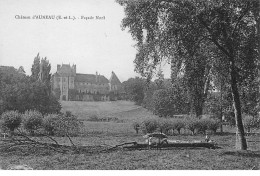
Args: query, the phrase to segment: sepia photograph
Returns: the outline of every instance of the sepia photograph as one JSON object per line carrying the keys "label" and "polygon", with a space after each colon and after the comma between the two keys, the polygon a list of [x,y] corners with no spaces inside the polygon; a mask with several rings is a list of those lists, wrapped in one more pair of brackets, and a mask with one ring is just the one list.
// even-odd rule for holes
{"label": "sepia photograph", "polygon": [[[36,0],[0,0],[0,174],[12,174],[11,170],[26,170],[32,174],[29,170],[57,170],[61,171],[78,170],[80,174],[106,174],[115,176],[117,170],[124,171],[116,174],[161,175],[194,175],[224,174],[231,174],[225,171],[236,171],[234,175],[246,170],[251,175],[260,174],[260,20],[260,0],[254,0]],[[76,174],[78,172],[60,172],[66,175]],[[202,172],[207,170],[219,172]]]}

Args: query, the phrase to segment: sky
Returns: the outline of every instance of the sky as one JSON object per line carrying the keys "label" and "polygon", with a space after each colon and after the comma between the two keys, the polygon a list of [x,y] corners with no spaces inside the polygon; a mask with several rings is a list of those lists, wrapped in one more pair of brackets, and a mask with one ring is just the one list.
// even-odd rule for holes
{"label": "sky", "polygon": [[[109,78],[113,70],[121,81],[126,81],[128,78],[138,76],[134,71],[134,61],[136,53],[135,43],[127,29],[122,31],[121,26],[121,22],[124,17],[124,8],[113,0],[0,0],[0,65],[19,67],[23,66],[27,75],[31,74],[31,67],[36,56],[39,52],[40,57],[47,57],[52,67],[51,73],[55,73],[57,68],[57,64],[77,64],[77,73],[94,74],[97,72]],[[166,78],[169,77],[169,65],[163,64],[164,73]],[[36,19],[47,15],[55,19]],[[96,19],[97,15],[101,19]],[[72,19],[63,19],[70,17]]]}

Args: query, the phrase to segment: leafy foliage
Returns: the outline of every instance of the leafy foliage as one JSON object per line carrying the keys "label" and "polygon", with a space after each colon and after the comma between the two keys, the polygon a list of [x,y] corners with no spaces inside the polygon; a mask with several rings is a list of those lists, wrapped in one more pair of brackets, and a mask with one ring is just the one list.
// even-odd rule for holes
{"label": "leafy foliage", "polygon": [[58,116],[57,120],[55,122],[56,130],[55,130],[57,135],[60,136],[69,136],[67,135],[74,136],[78,136],[83,126],[83,122],[78,119],[77,118],[76,116],[70,113],[65,113],[67,114],[62,114]]}
{"label": "leafy foliage", "polygon": [[248,131],[246,132],[249,132],[253,129],[259,129],[260,127],[260,120],[258,118],[248,115],[246,115],[243,119],[244,124],[244,128]]}
{"label": "leafy foliage", "polygon": [[44,114],[49,113],[56,113],[60,112],[61,106],[60,104],[54,96],[53,94],[49,94],[47,93],[49,88],[43,83],[41,82],[34,82],[29,84],[23,83],[18,83],[14,85],[10,85],[5,89],[5,93],[3,97],[4,110],[17,110],[22,113],[26,111],[27,110],[34,109],[39,111]]}
{"label": "leafy foliage", "polygon": [[54,96],[57,98],[55,99],[60,99],[61,92],[60,88],[57,88],[53,90],[54,94]]}
{"label": "leafy foliage", "polygon": [[172,102],[171,96],[169,91],[165,89],[160,89],[162,90],[156,90],[153,95],[154,111],[153,111],[156,115],[163,116],[163,117],[170,116],[172,114],[174,114],[174,106]]}
{"label": "leafy foliage", "polygon": [[124,82],[123,83],[125,92],[126,92],[128,99],[135,102],[137,105],[141,105],[143,101],[144,97],[145,81],[146,80],[137,77],[135,78],[131,78]]}
{"label": "leafy foliage", "polygon": [[215,134],[217,130],[220,126],[220,124],[219,120],[213,119],[207,119],[207,129],[213,131]]}
{"label": "leafy foliage", "polygon": [[40,58],[39,52],[34,59],[34,61],[31,70],[32,73],[31,78],[32,82],[34,82],[38,80],[40,80],[46,84],[46,85],[50,85],[51,73],[50,75],[51,66],[49,62],[46,57],[44,58]]}
{"label": "leafy foliage", "polygon": [[[136,69],[142,76],[151,77],[156,66],[166,59],[171,60],[172,75],[178,76],[178,73],[184,75],[190,96],[191,110],[195,112],[196,116],[202,115],[203,105],[206,99],[211,77],[217,73],[225,73],[229,77],[226,81],[230,86],[232,92],[237,128],[240,135],[240,149],[247,149],[242,120],[241,103],[240,93],[245,92],[252,92],[245,97],[250,97],[256,92],[249,83],[257,77],[257,64],[259,61],[259,42],[260,38],[259,25],[259,0],[234,0],[228,1],[224,0],[202,1],[182,1],[184,0],[170,1],[161,0],[155,1],[131,1],[117,0],[124,8],[126,16],[122,21],[123,29],[128,28],[132,36],[137,42],[137,54],[135,59]],[[245,103],[243,107],[243,111],[252,111],[253,108]],[[224,62],[224,65],[216,64],[216,60],[220,61],[222,58]],[[254,99],[250,104],[255,106],[256,102]],[[248,89],[253,91],[242,91]]]}
{"label": "leafy foliage", "polygon": [[175,114],[179,114],[188,113],[189,105],[186,101],[184,93],[179,89],[181,88],[173,87],[172,88],[157,90],[154,92],[152,100],[153,102],[153,112],[158,115],[161,116],[165,117],[174,115]]}
{"label": "leafy foliage", "polygon": [[169,130],[172,130],[173,128],[171,120],[167,119],[159,119],[158,122],[158,130],[162,133],[169,134]]}
{"label": "leafy foliage", "polygon": [[141,124],[141,129],[144,134],[148,133],[152,133],[156,131],[158,127],[158,122],[154,119],[149,120],[151,119],[147,120],[144,120]]}
{"label": "leafy foliage", "polygon": [[185,123],[184,119],[176,118],[177,119],[173,119],[172,126],[173,129],[176,130],[177,130],[178,134],[181,134],[181,129],[184,129],[185,127]]}
{"label": "leafy foliage", "polygon": [[17,110],[22,113],[27,110],[34,109],[39,111],[43,114],[52,113],[59,113],[61,109],[61,105],[60,104],[50,90],[50,80],[46,79],[51,77],[46,77],[45,81],[36,80],[34,79],[35,75],[31,76],[31,79],[22,72],[12,67],[7,67],[1,66],[0,69],[1,82],[0,87],[1,94],[0,95],[0,102],[1,104],[0,113],[10,110]]}
{"label": "leafy foliage", "polygon": [[36,131],[37,129],[38,131],[41,126],[42,128],[43,121],[43,117],[41,113],[37,111],[33,110],[28,110],[30,111],[24,111],[26,112],[22,115],[23,125],[24,129],[28,131],[31,135],[34,135]]}
{"label": "leafy foliage", "polygon": [[55,126],[57,125],[56,122],[59,117],[59,115],[57,114],[47,114],[49,115],[45,115],[43,121],[43,125],[42,123],[43,128],[47,133],[49,135],[53,136],[55,133],[57,127]]}
{"label": "leafy foliage", "polygon": [[4,112],[1,116],[0,122],[2,130],[4,131],[9,130],[12,132],[14,132],[14,130],[20,126],[22,121],[21,114],[17,111],[8,111]]}
{"label": "leafy foliage", "polygon": [[188,116],[190,117],[186,117],[184,121],[185,125],[185,128],[191,131],[192,133],[193,136],[196,132],[196,130],[200,128],[201,126],[200,122],[199,124],[199,119],[193,116]]}
{"label": "leafy foliage", "polygon": [[78,136],[83,126],[83,122],[77,119],[77,117],[72,114],[70,113],[72,112],[67,112],[64,114],[51,114],[44,116],[43,125],[44,130],[50,135],[61,136]]}

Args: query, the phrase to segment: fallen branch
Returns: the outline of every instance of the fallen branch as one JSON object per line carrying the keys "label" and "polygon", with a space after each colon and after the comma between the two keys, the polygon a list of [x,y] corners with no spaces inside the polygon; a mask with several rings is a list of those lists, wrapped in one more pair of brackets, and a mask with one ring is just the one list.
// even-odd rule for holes
{"label": "fallen branch", "polygon": [[129,142],[116,145],[111,147],[107,149],[101,150],[100,152],[111,150],[121,146],[132,144],[133,144],[133,146],[137,145],[137,142],[133,141],[135,142]]}
{"label": "fallen branch", "polygon": [[[48,143],[40,142],[30,138],[26,135],[22,133],[22,132],[18,130],[19,134],[18,135],[20,136],[11,136],[7,141],[6,138],[2,144],[0,144],[0,150],[2,151],[9,150],[14,147],[25,146],[37,148],[35,147],[42,147],[47,148],[60,153],[65,153],[69,151],[70,151],[74,150],[69,147],[71,146],[62,145],[58,144],[58,142],[54,139],[51,137],[47,135],[45,136],[47,137],[53,141],[55,143]],[[19,139],[22,137],[24,139]]]}

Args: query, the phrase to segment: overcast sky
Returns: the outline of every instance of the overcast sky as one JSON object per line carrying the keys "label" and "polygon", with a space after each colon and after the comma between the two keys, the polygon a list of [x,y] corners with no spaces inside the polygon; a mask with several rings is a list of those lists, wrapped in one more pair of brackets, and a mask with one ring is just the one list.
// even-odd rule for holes
{"label": "overcast sky", "polygon": [[[113,70],[116,73],[120,80],[124,81],[131,77],[139,75],[134,72],[134,66],[133,62],[135,57],[136,51],[134,47],[135,42],[132,38],[128,30],[121,31],[121,21],[124,16],[123,8],[113,0],[0,0],[0,65],[13,66],[17,68],[22,65],[25,69],[27,75],[31,74],[30,70],[35,56],[39,52],[41,57],[47,57],[51,64],[52,68],[51,73],[56,72],[57,64],[77,64],[77,73],[82,73],[95,74],[97,72],[109,78]],[[38,15],[51,15],[56,19],[32,19]],[[76,17],[76,20],[64,19],[57,19],[59,16],[63,17],[67,16]],[[31,19],[17,19],[27,15]],[[94,19],[80,19],[83,17],[94,17]],[[96,19],[96,16],[105,17],[105,19]],[[166,71],[164,76],[168,77],[169,73]]]}

